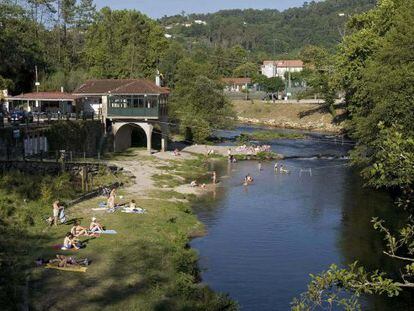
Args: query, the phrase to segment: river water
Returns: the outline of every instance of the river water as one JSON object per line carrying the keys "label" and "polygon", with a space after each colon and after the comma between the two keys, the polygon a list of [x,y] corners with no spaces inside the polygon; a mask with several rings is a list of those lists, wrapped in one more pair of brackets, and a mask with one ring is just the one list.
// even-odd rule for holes
{"label": "river water", "polygon": [[[203,281],[215,290],[227,293],[240,304],[242,310],[289,310],[291,301],[306,289],[310,273],[316,274],[326,269],[333,263],[343,266],[357,260],[371,270],[384,266],[388,272],[395,273],[398,269],[395,262],[382,254],[382,236],[373,230],[370,220],[374,216],[380,216],[395,226],[403,218],[393,205],[391,198],[385,193],[365,188],[357,172],[348,166],[345,158],[352,145],[348,142],[313,133],[307,140],[279,140],[268,142],[274,151],[293,158],[281,161],[292,172],[288,175],[274,174],[274,162],[263,162],[261,172],[256,161],[246,161],[233,164],[217,164],[212,169],[218,170],[221,182],[214,192],[196,204],[195,210],[199,218],[207,226],[208,234],[192,241],[192,246],[199,251]],[[363,298],[363,310],[410,310],[414,299],[406,294],[396,299],[384,298]],[[248,187],[242,187],[242,179],[249,173],[255,178],[254,184]],[[221,133],[229,136],[254,130],[250,127],[245,127],[233,132]]]}

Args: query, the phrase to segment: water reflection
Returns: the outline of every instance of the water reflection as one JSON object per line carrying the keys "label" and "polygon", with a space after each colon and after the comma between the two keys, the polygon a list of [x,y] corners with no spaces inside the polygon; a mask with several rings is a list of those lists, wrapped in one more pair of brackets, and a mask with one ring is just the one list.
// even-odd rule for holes
{"label": "water reflection", "polygon": [[[192,246],[199,250],[203,280],[216,290],[226,292],[240,302],[243,310],[287,310],[292,299],[304,291],[309,280],[309,273],[317,273],[325,269],[332,263],[346,264],[358,259],[365,265],[373,269],[384,265],[388,271],[397,271],[395,263],[381,254],[382,242],[381,236],[373,230],[369,220],[376,214],[394,224],[403,218],[392,205],[392,201],[386,194],[363,188],[358,173],[343,164],[347,162],[335,159],[290,159],[282,162],[292,171],[289,175],[275,174],[272,162],[262,162],[262,171],[258,170],[258,162],[241,162],[234,164],[215,164],[214,170],[224,177],[214,192],[195,207],[198,216],[207,225],[208,235],[193,241]],[[328,150],[330,154],[345,155],[350,147],[324,142],[294,141],[285,140],[272,142],[272,149],[283,154],[310,156]],[[388,310],[393,306],[406,310],[412,300],[405,296],[399,305],[384,298],[367,300],[366,308]],[[242,187],[243,177],[249,173],[255,178],[254,185]],[[300,172],[301,168],[312,169],[312,175]]]}

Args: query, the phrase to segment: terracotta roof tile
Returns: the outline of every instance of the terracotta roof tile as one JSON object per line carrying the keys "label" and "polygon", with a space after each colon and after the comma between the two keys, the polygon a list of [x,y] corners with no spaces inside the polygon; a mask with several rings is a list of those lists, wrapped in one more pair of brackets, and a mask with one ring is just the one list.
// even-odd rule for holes
{"label": "terracotta roof tile", "polygon": [[169,93],[169,89],[157,86],[154,82],[144,79],[98,79],[96,80],[89,80],[77,88],[74,92],[74,94],[82,95],[83,94],[105,94],[109,93],[114,94],[165,94]]}
{"label": "terracotta roof tile", "polygon": [[222,82],[226,84],[234,84],[238,85],[250,84],[252,82],[251,78],[221,78]]}
{"label": "terracotta roof tile", "polygon": [[18,95],[11,97],[9,97],[9,99],[14,100],[64,100],[74,100],[78,97],[66,92],[33,92],[31,93],[27,93]]}
{"label": "terracotta roof tile", "polygon": [[300,60],[276,60],[272,61],[266,60],[267,61],[263,61],[263,65],[267,65],[272,64],[276,65],[278,67],[303,67],[303,62]]}

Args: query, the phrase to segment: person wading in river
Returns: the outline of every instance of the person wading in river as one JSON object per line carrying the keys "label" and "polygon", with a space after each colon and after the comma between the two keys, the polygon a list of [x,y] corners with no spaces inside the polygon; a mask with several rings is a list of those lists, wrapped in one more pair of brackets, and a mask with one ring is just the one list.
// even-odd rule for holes
{"label": "person wading in river", "polygon": [[216,184],[217,182],[217,176],[216,171],[213,171],[212,176],[212,180],[213,184]]}

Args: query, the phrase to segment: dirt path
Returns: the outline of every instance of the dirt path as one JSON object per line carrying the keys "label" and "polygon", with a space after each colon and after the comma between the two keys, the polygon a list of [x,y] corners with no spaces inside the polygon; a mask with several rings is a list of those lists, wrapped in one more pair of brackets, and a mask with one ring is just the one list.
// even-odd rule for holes
{"label": "dirt path", "polygon": [[[111,160],[110,163],[111,164],[121,167],[132,175],[135,181],[124,190],[130,196],[136,196],[142,198],[147,198],[150,192],[154,190],[161,190],[155,183],[152,178],[153,175],[166,173],[163,169],[160,169],[161,166],[166,166],[170,165],[172,161],[181,161],[194,158],[194,155],[187,152],[181,152],[180,156],[176,156],[171,152],[161,152],[150,155],[144,150],[137,150],[125,157],[119,157],[119,159]],[[203,190],[196,188],[190,187],[190,185],[182,185],[172,188],[161,188],[166,191],[171,190],[184,194],[190,194],[201,195],[208,191],[209,187]]]}

